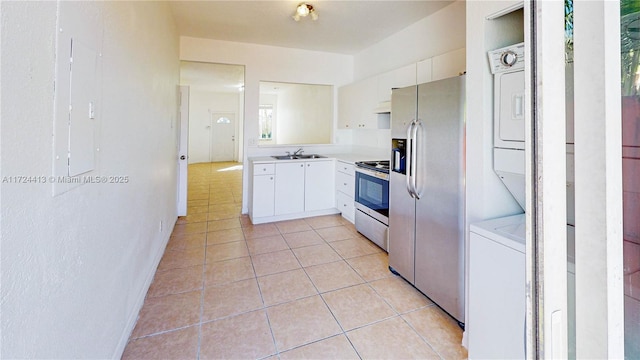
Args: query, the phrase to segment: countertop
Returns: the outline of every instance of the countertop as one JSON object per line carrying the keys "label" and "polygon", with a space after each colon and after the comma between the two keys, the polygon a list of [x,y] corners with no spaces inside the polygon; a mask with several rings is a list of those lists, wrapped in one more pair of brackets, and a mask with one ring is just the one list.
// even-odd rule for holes
{"label": "countertop", "polygon": [[382,159],[379,157],[373,157],[370,155],[365,154],[347,153],[329,154],[325,154],[319,153],[319,155],[326,156],[326,158],[306,159],[279,160],[269,156],[263,156],[249,157],[248,160],[254,163],[271,163],[275,162],[298,161],[317,161],[322,160],[333,159],[344,162],[348,163],[353,164],[358,161],[388,160],[389,159]]}

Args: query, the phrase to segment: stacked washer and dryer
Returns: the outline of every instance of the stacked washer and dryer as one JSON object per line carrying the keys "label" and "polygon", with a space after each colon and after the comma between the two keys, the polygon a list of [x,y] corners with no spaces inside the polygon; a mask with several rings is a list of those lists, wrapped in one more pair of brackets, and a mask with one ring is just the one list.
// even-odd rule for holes
{"label": "stacked washer and dryer", "polygon": [[[470,224],[468,309],[467,326],[469,359],[494,358],[525,359],[525,320],[526,314],[525,281],[525,213]],[[524,42],[488,52],[491,70],[494,77],[494,139],[493,143],[494,171],[524,211],[525,207],[525,116]],[[568,279],[571,298],[574,281],[572,250],[571,246]],[[572,204],[573,183],[568,182],[568,196]],[[568,178],[573,182],[572,163],[568,164]],[[574,300],[569,298],[569,317],[573,312]],[[573,227],[568,225],[568,238],[573,241]]]}

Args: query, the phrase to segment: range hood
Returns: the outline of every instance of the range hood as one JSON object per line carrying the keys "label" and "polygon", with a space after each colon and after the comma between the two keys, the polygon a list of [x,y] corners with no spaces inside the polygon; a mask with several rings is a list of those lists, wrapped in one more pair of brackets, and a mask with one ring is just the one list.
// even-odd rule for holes
{"label": "range hood", "polygon": [[385,113],[390,113],[391,111],[391,101],[382,101],[384,102],[380,102],[376,108],[374,109],[374,113],[382,114]]}

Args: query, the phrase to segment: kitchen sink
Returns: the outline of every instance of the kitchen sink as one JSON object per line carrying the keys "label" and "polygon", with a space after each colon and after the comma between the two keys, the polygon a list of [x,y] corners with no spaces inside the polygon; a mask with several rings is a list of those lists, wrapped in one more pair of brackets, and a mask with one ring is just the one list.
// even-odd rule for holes
{"label": "kitchen sink", "polygon": [[298,156],[290,155],[283,155],[279,156],[271,156],[274,158],[280,160],[287,160],[298,159]]}
{"label": "kitchen sink", "polygon": [[271,156],[274,158],[280,160],[285,160],[304,159],[309,159],[326,158],[326,156],[324,156],[316,154],[310,154],[306,155],[289,155]]}

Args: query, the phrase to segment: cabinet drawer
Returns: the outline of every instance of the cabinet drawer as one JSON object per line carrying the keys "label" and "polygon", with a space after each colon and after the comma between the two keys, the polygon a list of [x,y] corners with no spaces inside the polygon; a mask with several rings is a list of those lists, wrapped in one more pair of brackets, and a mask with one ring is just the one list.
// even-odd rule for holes
{"label": "cabinet drawer", "polygon": [[336,208],[341,212],[342,216],[348,220],[353,223],[354,221],[355,211],[354,202],[353,198],[341,192],[336,192]]}
{"label": "cabinet drawer", "polygon": [[355,183],[354,176],[341,172],[337,172],[336,179],[336,190],[343,193],[348,196],[352,199],[354,198],[355,190]]}
{"label": "cabinet drawer", "polygon": [[352,164],[340,161],[336,162],[337,171],[343,173],[353,176],[354,176],[355,171],[354,170],[354,165]]}
{"label": "cabinet drawer", "polygon": [[266,163],[264,164],[254,164],[253,167],[253,174],[256,175],[266,175],[275,174],[275,164],[273,163]]}

